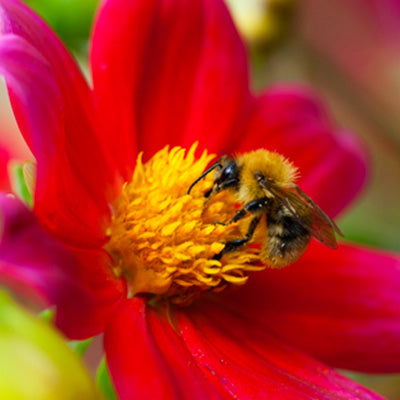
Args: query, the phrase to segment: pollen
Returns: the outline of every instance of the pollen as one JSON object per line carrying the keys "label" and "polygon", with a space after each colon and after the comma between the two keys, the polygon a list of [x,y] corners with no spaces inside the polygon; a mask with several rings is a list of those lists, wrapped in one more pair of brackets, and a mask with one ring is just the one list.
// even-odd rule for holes
{"label": "pollen", "polygon": [[113,271],[127,280],[132,296],[144,293],[152,294],[160,298],[168,298],[172,303],[189,304],[202,293],[212,291],[218,292],[229,286],[242,285],[247,281],[250,272],[266,268],[258,264],[259,258],[256,249],[251,246],[246,246],[234,252],[225,254],[219,260],[212,258],[223,250],[226,242],[243,237],[248,228],[248,221],[244,220],[225,226],[214,222],[219,221],[230,221],[236,210],[235,197],[228,191],[221,192],[208,202],[203,194],[212,187],[212,177],[208,176],[197,184],[188,195],[188,189],[195,179],[202,174],[214,156],[204,151],[199,159],[195,159],[196,143],[187,151],[179,147],[170,148],[166,147],[157,153],[146,163],[142,163],[142,154],[139,154],[132,180],[123,185],[120,194],[112,205],[113,215],[108,232],[109,240],[105,247],[113,260]]}

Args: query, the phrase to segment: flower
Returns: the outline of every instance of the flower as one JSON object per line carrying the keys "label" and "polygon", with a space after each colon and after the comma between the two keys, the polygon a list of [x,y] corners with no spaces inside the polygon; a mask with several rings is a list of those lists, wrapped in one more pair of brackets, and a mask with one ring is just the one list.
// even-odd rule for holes
{"label": "flower", "polygon": [[[398,73],[399,65],[400,31],[398,22],[400,17],[400,3],[396,0],[379,0],[323,2],[307,0],[301,2],[298,25],[298,34],[302,39],[311,55],[315,55],[326,63],[325,74],[341,79],[344,83],[341,89],[343,95],[349,98],[349,92],[346,91],[345,82],[352,82],[351,95],[359,108],[358,112],[363,118],[378,121],[379,126],[376,130],[385,134],[390,141],[397,144],[398,136],[398,131],[394,128],[397,124],[399,82]],[[329,24],[329,30],[324,28]]]}
{"label": "flower", "polygon": [[62,337],[47,324],[35,318],[16,305],[3,290],[0,294],[0,347],[1,351],[0,366],[1,373],[0,386],[0,396],[5,399],[39,399],[66,399],[76,398],[85,399],[101,399],[94,383],[76,356],[67,346]]}
{"label": "flower", "polygon": [[[22,291],[40,294],[48,303],[57,305],[56,325],[72,338],[84,338],[104,332],[104,345],[110,371],[121,399],[195,398],[263,398],[376,399],[381,398],[344,377],[326,365],[363,371],[388,372],[399,370],[400,296],[399,256],[343,244],[335,251],[313,242],[298,263],[281,270],[267,269],[252,274],[245,285],[197,299],[188,307],[177,307],[169,302],[152,303],[145,295],[130,293],[135,274],[149,267],[132,255],[135,268],[126,270],[126,256],[112,244],[113,232],[120,233],[121,225],[113,226],[124,199],[134,220],[127,234],[150,235],[158,242],[144,245],[147,253],[158,248],[163,227],[172,231],[171,208],[160,215],[167,223],[157,225],[157,235],[140,227],[148,222],[139,210],[148,208],[159,192],[137,198],[135,192],[169,185],[172,166],[191,158],[190,169],[196,164],[193,147],[185,156],[175,146],[189,147],[198,140],[200,155],[204,149],[219,155],[265,147],[277,151],[294,162],[301,172],[299,184],[330,216],[335,216],[354,198],[363,184],[366,171],[363,151],[353,134],[335,131],[316,97],[305,88],[275,87],[258,96],[249,92],[245,51],[223,2],[216,0],[150,0],[142,1],[106,0],[100,8],[91,43],[92,90],[87,84],[72,58],[47,26],[18,0],[0,0],[0,72],[5,76],[17,121],[38,162],[33,213],[12,196],[0,195],[3,226],[0,247],[0,279]],[[168,190],[181,209],[175,215],[188,213],[195,217],[203,185],[193,197]],[[173,261],[190,253],[172,251]],[[136,177],[141,185],[129,185]],[[158,288],[170,287],[165,280]],[[157,161],[164,159],[164,170]],[[162,150],[168,144],[173,151]],[[206,155],[197,160],[209,161]]]}

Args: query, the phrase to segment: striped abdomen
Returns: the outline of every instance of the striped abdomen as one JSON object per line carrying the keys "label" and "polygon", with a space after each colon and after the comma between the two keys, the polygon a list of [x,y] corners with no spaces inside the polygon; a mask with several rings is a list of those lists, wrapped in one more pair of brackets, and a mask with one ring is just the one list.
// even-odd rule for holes
{"label": "striped abdomen", "polygon": [[266,240],[261,251],[261,258],[266,264],[277,267],[283,267],[296,261],[304,251],[310,240],[311,236],[311,216],[309,214],[297,217],[292,216],[284,206],[279,207],[273,207],[267,214],[267,233]]}

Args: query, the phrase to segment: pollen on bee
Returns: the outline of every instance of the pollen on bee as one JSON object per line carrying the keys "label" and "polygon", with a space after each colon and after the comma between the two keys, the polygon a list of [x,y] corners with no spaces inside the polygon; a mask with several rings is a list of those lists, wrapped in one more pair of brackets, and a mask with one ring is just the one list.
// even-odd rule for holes
{"label": "pollen on bee", "polygon": [[186,304],[205,291],[219,291],[230,285],[241,285],[245,283],[251,271],[264,269],[266,267],[257,265],[259,258],[256,249],[247,246],[239,251],[226,254],[219,260],[212,258],[222,251],[226,242],[241,237],[247,228],[248,221],[244,220],[226,226],[214,223],[217,221],[229,221],[236,210],[235,197],[226,190],[206,203],[204,195],[212,186],[212,177],[208,176],[203,180],[187,195],[188,189],[193,181],[204,171],[214,156],[204,151],[198,159],[195,159],[196,143],[187,151],[179,147],[170,148],[166,147],[157,153],[146,163],[142,163],[142,153],[138,157],[136,167],[131,181],[124,184],[119,195],[112,204],[113,214],[111,223],[107,230],[109,240],[105,248],[112,257],[115,268],[126,278],[132,294],[147,293],[170,299],[174,303]]}

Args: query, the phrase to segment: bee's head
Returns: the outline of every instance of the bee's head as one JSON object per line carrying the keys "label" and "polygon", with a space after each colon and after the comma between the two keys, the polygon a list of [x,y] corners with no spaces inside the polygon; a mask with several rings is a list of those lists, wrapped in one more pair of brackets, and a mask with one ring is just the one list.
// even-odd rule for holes
{"label": "bee's head", "polygon": [[215,194],[225,189],[230,188],[236,187],[239,183],[239,168],[235,159],[227,156],[223,156],[218,160],[199,177],[193,183],[188,190],[188,194],[189,194],[194,185],[211,172],[214,171],[214,183],[211,189],[206,192],[204,196],[209,197],[213,194]]}
{"label": "bee's head", "polygon": [[217,161],[220,167],[215,169],[214,176],[214,184],[212,188],[205,194],[205,197],[209,197],[213,193],[217,193],[223,190],[228,188],[232,188],[238,185],[239,181],[239,169],[236,161],[233,157],[223,156]]}

